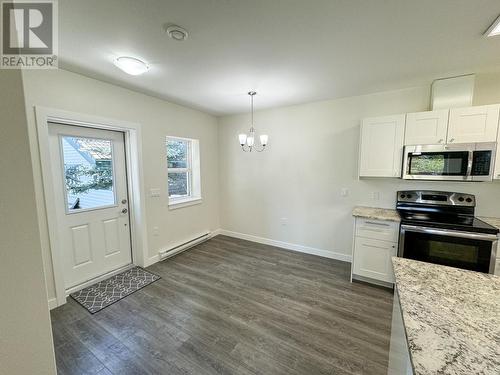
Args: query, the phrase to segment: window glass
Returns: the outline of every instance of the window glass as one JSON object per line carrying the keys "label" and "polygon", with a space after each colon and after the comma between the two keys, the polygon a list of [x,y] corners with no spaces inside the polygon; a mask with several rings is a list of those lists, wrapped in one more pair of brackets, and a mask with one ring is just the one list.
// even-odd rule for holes
{"label": "window glass", "polygon": [[112,145],[111,140],[64,136],[60,138],[63,157],[66,194],[66,204],[67,211],[72,212],[82,209],[92,209],[106,206],[115,205],[115,201],[113,174]]}
{"label": "window glass", "polygon": [[167,142],[167,156],[168,168],[188,168],[188,159],[189,141],[185,140],[179,140],[169,139]]}
{"label": "window glass", "polygon": [[188,172],[168,172],[168,183],[169,197],[174,198],[184,197],[189,195],[189,181]]}
{"label": "window glass", "polygon": [[192,183],[192,140],[173,138],[167,138],[167,158],[168,180],[168,186],[169,198],[173,200],[192,196],[192,191],[191,187]]}

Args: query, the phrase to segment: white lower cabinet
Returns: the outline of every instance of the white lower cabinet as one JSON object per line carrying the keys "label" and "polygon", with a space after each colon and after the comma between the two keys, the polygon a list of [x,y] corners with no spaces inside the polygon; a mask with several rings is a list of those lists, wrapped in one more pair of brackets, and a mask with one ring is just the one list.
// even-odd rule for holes
{"label": "white lower cabinet", "polygon": [[497,256],[496,263],[494,274],[500,276],[500,244],[499,242],[497,249],[496,258]]}
{"label": "white lower cabinet", "polygon": [[[352,277],[355,279],[382,284],[392,284],[394,281],[391,258],[397,255],[398,242],[397,241],[399,229],[398,223],[380,220],[369,220],[360,218],[356,218],[353,252]],[[369,230],[366,229],[368,224]]]}

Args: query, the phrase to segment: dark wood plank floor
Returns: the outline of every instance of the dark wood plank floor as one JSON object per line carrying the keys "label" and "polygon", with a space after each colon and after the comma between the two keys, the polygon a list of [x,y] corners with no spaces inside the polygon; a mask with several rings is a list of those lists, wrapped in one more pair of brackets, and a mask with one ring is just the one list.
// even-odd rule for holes
{"label": "dark wood plank floor", "polygon": [[325,374],[387,374],[393,292],[361,283],[349,283],[349,264],[222,236],[218,236],[171,259],[152,265],[149,270],[160,275],[161,279],[94,315],[90,314],[70,298],[67,304],[52,311],[52,318],[58,374]]}

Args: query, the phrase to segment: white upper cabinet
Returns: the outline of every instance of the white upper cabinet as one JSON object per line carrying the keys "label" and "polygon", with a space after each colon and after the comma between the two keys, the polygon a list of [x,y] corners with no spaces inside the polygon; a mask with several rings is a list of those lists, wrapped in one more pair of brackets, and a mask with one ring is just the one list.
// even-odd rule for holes
{"label": "white upper cabinet", "polygon": [[408,113],[406,116],[406,120],[405,145],[414,145],[437,144],[445,143],[447,136],[449,109],[445,110],[441,110],[413,113]]}
{"label": "white upper cabinet", "polygon": [[447,143],[465,143],[488,142],[496,142],[498,129],[500,105],[487,105],[483,106],[477,106],[462,108],[450,109]]}
{"label": "white upper cabinet", "polygon": [[363,119],[361,126],[361,133],[360,156],[359,173],[360,177],[401,177],[403,147],[405,127],[405,114],[398,115]]}
{"label": "white upper cabinet", "polygon": [[[496,158],[494,169],[494,172],[493,179],[500,180],[500,130],[498,133],[497,143]],[[499,252],[497,252],[497,261],[500,262],[500,257],[498,256]],[[500,242],[499,244],[499,250],[500,252]]]}

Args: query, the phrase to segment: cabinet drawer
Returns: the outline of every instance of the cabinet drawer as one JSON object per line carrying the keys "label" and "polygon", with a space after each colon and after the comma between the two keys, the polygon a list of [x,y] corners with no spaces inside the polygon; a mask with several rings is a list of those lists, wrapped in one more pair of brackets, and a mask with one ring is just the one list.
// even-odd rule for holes
{"label": "cabinet drawer", "polygon": [[373,279],[393,283],[393,274],[391,262],[391,258],[396,255],[397,249],[396,243],[371,239],[367,238],[355,237],[355,244],[353,266],[353,274],[366,277]]}
{"label": "cabinet drawer", "polygon": [[379,220],[356,218],[356,231],[355,236],[361,237],[397,243],[399,235],[399,223],[395,222]]}

